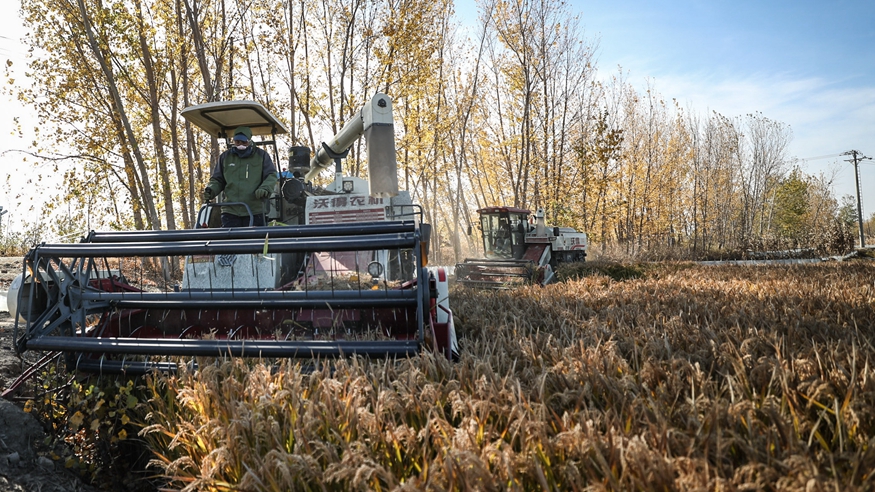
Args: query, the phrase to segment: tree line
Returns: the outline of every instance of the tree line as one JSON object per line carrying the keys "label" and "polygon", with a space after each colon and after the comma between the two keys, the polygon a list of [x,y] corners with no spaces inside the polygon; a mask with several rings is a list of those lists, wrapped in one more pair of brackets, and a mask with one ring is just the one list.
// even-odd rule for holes
{"label": "tree line", "polygon": [[[848,248],[853,240],[846,211],[831,194],[829,177],[803,174],[786,153],[793,134],[787,125],[759,113],[736,116],[698,114],[662,97],[653,87],[634,89],[620,69],[613,77],[599,77],[595,43],[584,35],[579,17],[560,0],[478,0],[478,21],[463,31],[451,0],[282,0],[272,3],[220,0],[23,0],[21,6],[28,32],[30,86],[15,87],[18,98],[33,108],[41,123],[33,145],[35,154],[75,162],[63,170],[64,189],[44,213],[61,213],[58,235],[81,229],[173,229],[194,227],[199,191],[208,180],[210,164],[222,149],[215,136],[204,134],[179,117],[182,108],[211,101],[256,99],[283,120],[291,132],[283,144],[315,147],[335,133],[378,90],[394,98],[399,178],[432,223],[437,261],[451,263],[473,253],[477,239],[461,232],[476,221],[476,209],[494,204],[546,210],[549,223],[588,232],[594,248],[640,255],[681,251],[697,254],[787,247],[832,250]],[[359,142],[345,163],[347,174],[367,177],[367,164]],[[58,148],[78,149],[58,157]]]}

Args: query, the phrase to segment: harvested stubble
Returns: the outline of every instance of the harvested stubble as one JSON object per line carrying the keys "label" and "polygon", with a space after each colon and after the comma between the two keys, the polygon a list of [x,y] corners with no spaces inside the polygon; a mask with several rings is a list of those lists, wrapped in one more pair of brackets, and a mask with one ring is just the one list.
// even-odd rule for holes
{"label": "harvested stubble", "polygon": [[875,375],[869,361],[875,356],[875,266],[868,264],[823,264],[806,266],[710,267],[673,267],[650,273],[647,278],[617,283],[604,277],[506,292],[453,291],[451,300],[461,337],[462,360],[454,364],[429,354],[397,362],[346,360],[309,375],[290,363],[275,371],[263,366],[249,367],[239,361],[154,382],[149,426],[141,433],[162,456],[156,462],[179,487],[258,490],[869,490],[875,459]]}

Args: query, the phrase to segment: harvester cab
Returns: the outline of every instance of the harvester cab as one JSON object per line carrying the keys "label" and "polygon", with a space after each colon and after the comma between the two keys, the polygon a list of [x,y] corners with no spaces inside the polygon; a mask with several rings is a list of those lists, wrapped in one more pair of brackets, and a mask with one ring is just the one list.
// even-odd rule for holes
{"label": "harvester cab", "polygon": [[[178,363],[192,364],[198,356],[216,357],[317,358],[359,354],[374,357],[404,357],[428,348],[452,358],[458,354],[452,314],[449,308],[446,270],[427,268],[430,225],[422,222],[422,212],[397,185],[391,98],[378,93],[342,130],[313,154],[305,147],[291,147],[288,164],[295,176],[279,180],[275,193],[265,201],[271,226],[232,228],[217,227],[213,206],[202,208],[196,229],[159,231],[91,232],[78,244],[39,244],[27,254],[18,290],[9,292],[11,311],[17,312],[15,330],[16,350],[65,354],[68,367],[75,370],[130,373],[174,369]],[[288,131],[265,107],[253,102],[225,102],[196,106],[182,111],[183,116],[209,134],[226,139],[230,130],[242,125],[251,126],[254,135],[270,135],[257,144],[276,147],[276,135]],[[370,181],[342,175],[339,164],[352,144],[363,135],[367,141]],[[334,161],[335,181],[324,187],[315,187],[310,181]]]}
{"label": "harvester cab", "polygon": [[525,237],[528,230],[527,218],[529,214],[527,210],[505,207],[480,209],[480,223],[486,259],[494,260],[499,259],[522,259],[526,249]]}
{"label": "harvester cab", "polygon": [[487,207],[478,210],[484,257],[475,259],[468,258],[454,267],[457,282],[468,286],[498,289],[511,287],[522,284],[547,284],[555,279],[554,271],[558,264],[585,260],[588,243],[586,234],[578,232],[571,228],[549,227],[545,224],[544,212],[541,208],[533,216],[530,210],[512,207]]}

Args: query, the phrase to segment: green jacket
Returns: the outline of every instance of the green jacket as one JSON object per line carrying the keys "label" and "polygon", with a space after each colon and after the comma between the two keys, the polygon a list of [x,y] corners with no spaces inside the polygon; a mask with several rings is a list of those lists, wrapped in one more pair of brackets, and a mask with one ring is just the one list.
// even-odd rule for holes
{"label": "green jacket", "polygon": [[[225,202],[244,202],[249,206],[253,214],[259,214],[267,212],[265,200],[256,199],[254,192],[258,189],[267,190],[270,194],[274,193],[277,180],[277,170],[268,153],[252,144],[247,150],[241,152],[234,148],[227,150],[221,154],[211,173],[211,178],[208,185],[215,194],[225,191]],[[246,209],[241,205],[222,206],[222,213],[228,213],[239,216],[248,216]]]}

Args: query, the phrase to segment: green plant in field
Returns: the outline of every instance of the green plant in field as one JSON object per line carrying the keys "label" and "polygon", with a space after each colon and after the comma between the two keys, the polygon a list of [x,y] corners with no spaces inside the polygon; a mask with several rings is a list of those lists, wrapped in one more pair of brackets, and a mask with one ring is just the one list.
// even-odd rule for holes
{"label": "green plant in field", "polygon": [[573,280],[595,275],[600,275],[605,276],[617,281],[633,280],[643,278],[647,275],[648,268],[645,264],[628,264],[604,262],[576,262],[574,263],[564,264],[557,268],[556,274],[559,281]]}
{"label": "green plant in field", "polygon": [[51,430],[49,441],[45,443],[53,448],[52,459],[63,460],[65,466],[93,482],[112,482],[125,474],[126,469],[125,444],[138,430],[136,410],[140,403],[134,381],[115,380],[94,378],[79,380],[51,365],[38,379],[44,395],[26,403],[25,409],[31,412]]}
{"label": "green plant in field", "polygon": [[52,434],[58,434],[66,425],[68,410],[67,404],[69,396],[70,376],[58,370],[56,366],[50,365],[36,377],[36,385],[39,396],[33,400],[26,401],[25,411],[32,413]]}

